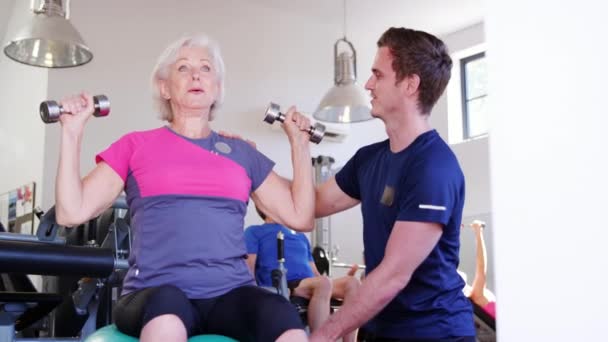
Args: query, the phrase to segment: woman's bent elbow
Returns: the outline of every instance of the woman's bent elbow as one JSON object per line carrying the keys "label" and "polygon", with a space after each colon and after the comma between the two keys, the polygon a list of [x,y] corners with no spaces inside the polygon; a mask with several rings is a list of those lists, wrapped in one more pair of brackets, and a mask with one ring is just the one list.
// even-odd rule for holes
{"label": "woman's bent elbow", "polygon": [[310,232],[314,230],[314,220],[315,219],[312,218],[305,220],[299,220],[298,222],[294,222],[293,226],[292,227],[293,229],[302,232]]}
{"label": "woman's bent elbow", "polygon": [[57,208],[55,214],[55,220],[58,225],[66,227],[71,227],[76,226],[82,223],[83,220],[82,220],[77,217]]}

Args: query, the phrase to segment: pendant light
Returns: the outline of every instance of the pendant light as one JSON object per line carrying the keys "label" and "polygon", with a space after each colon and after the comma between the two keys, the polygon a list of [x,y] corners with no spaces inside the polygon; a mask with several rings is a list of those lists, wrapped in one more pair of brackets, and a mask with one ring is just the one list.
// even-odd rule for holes
{"label": "pendant light", "polygon": [[[334,46],[334,85],[325,95],[313,115],[314,118],[321,121],[337,123],[348,123],[364,121],[372,119],[369,103],[369,97],[365,90],[357,84],[356,50],[351,42],[346,39],[346,0],[343,0],[343,21],[344,37],[337,40]],[[349,49],[338,54],[338,48],[340,43],[344,43]]]}
{"label": "pendant light", "polygon": [[32,0],[31,4],[31,16],[28,22],[4,48],[4,53],[10,58],[18,62],[34,66],[50,68],[59,68],[79,66],[89,62],[94,56],[78,32],[69,21],[69,0],[65,0],[65,7],[63,0],[44,0],[36,9]]}

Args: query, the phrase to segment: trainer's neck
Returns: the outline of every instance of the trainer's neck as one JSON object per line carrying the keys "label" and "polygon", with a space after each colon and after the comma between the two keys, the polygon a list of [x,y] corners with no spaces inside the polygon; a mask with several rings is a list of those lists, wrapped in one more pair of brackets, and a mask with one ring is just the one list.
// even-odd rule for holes
{"label": "trainer's neck", "polygon": [[416,138],[422,134],[431,130],[432,128],[428,121],[428,115],[421,115],[413,118],[398,121],[394,121],[390,123],[386,122],[386,131],[389,138],[391,152],[396,153],[402,151],[413,143]]}

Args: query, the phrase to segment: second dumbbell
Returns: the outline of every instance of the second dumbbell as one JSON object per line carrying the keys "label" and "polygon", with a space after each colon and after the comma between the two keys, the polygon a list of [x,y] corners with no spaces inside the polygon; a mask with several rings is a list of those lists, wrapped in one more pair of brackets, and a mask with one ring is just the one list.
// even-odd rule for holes
{"label": "second dumbbell", "polygon": [[[48,100],[41,103],[39,109],[41,119],[45,123],[53,123],[59,121],[60,114],[69,113],[62,108],[58,102],[52,100]],[[93,97],[94,105],[95,110],[93,115],[97,117],[104,117],[109,115],[110,109],[110,103],[107,96],[103,95],[97,95]]]}
{"label": "second dumbbell", "polygon": [[[276,104],[271,102],[267,109],[265,113],[264,121],[270,124],[274,123],[274,121],[284,122],[285,118],[284,114],[280,112],[280,107]],[[314,124],[316,125],[308,127],[308,132],[310,136],[309,140],[312,142],[317,144],[320,143],[324,136],[325,132],[325,126],[319,123]]]}

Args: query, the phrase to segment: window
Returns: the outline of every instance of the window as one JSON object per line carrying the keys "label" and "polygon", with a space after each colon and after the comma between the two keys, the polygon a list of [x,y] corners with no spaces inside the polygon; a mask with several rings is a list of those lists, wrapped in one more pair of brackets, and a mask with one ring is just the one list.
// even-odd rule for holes
{"label": "window", "polygon": [[447,118],[448,140],[449,144],[458,144],[487,137],[489,125],[488,75],[487,60],[486,56],[487,48],[486,43],[480,43],[455,52],[451,56],[454,63],[452,70],[452,77],[446,88],[447,102]]}
{"label": "window", "polygon": [[462,104],[462,117],[463,139],[469,139],[484,135],[488,133],[487,93],[487,68],[485,52],[482,52],[460,59],[460,71]]}

